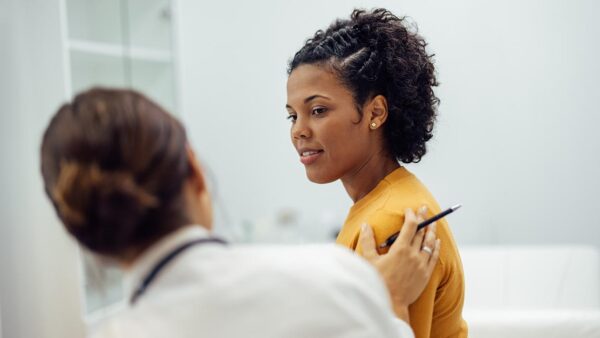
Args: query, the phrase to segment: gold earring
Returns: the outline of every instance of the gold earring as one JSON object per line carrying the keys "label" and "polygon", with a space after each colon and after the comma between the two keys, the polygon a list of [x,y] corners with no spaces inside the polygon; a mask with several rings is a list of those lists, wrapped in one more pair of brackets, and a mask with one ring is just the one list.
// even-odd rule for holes
{"label": "gold earring", "polygon": [[376,129],[377,125],[375,122],[373,122],[370,124],[370,128],[372,129]]}

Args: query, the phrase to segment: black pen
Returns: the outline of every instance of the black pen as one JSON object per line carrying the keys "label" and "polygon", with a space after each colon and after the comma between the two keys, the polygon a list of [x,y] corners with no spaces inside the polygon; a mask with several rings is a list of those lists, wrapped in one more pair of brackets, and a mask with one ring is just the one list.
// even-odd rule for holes
{"label": "black pen", "polygon": [[[438,214],[422,222],[417,225],[417,231],[418,231],[430,224],[442,218],[458,209],[463,205],[458,204],[446,210],[441,212]],[[380,249],[388,247],[392,245],[399,235],[399,232],[397,232],[391,236],[383,243],[379,247]]]}

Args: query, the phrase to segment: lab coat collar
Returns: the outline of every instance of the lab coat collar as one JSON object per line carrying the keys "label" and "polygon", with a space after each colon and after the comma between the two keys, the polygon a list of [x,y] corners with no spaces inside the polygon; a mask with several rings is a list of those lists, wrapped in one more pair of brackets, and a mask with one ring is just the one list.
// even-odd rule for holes
{"label": "lab coat collar", "polygon": [[144,251],[134,262],[132,266],[128,270],[125,275],[125,290],[128,298],[140,284],[146,276],[162,258],[180,245],[191,240],[210,237],[210,232],[202,226],[198,225],[189,225],[183,227],[164,237]]}

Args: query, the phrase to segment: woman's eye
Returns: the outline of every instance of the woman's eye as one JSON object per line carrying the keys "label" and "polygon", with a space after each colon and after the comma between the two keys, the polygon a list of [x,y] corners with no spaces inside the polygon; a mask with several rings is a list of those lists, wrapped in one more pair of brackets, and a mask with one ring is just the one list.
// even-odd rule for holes
{"label": "woman's eye", "polygon": [[326,112],[327,110],[327,108],[323,107],[315,107],[314,109],[313,107],[312,114],[315,115],[320,115]]}
{"label": "woman's eye", "polygon": [[287,116],[287,119],[293,123],[296,121],[297,117],[296,115],[291,114]]}

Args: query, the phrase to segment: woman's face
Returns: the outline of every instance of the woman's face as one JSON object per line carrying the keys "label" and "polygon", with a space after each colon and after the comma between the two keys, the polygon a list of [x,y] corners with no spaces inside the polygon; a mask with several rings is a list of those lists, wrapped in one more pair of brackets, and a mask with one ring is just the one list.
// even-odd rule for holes
{"label": "woman's face", "polygon": [[369,120],[368,116],[361,117],[354,102],[352,94],[338,79],[334,74],[321,66],[304,64],[298,67],[290,74],[287,84],[287,108],[291,122],[291,136],[292,142],[300,157],[300,161],[304,164],[308,179],[316,183],[328,183],[352,174],[358,171],[367,161],[370,155],[375,149],[369,131]]}

